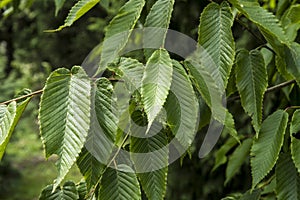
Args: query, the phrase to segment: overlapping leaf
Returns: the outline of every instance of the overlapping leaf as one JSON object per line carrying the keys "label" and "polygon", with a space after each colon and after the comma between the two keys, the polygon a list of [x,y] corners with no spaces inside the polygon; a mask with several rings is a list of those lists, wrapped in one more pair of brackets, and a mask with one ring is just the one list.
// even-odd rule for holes
{"label": "overlapping leaf", "polygon": [[76,160],[84,144],[89,130],[90,120],[91,90],[90,81],[81,67],[76,66],[70,71],[63,68],[54,71],[47,80],[41,99],[39,115],[40,127],[41,136],[44,144],[46,156],[47,158],[53,154],[57,154],[59,158],[56,164],[58,168],[59,174],[55,184],[54,185],[54,189],[58,186]]}
{"label": "overlapping leaf", "polygon": [[145,111],[148,117],[148,130],[149,130],[154,120],[161,110],[165,102],[168,95],[171,84],[172,78],[173,67],[172,66],[172,62],[167,51],[162,49],[159,49],[154,52],[147,62],[143,79],[142,84],[141,93],[144,105]]}
{"label": "overlapping leaf", "polygon": [[17,110],[15,101],[14,101],[7,106],[5,105],[0,105],[0,160],[1,160],[4,153],[11,134],[14,128],[13,125],[16,114],[16,110]]}
{"label": "overlapping leaf", "polygon": [[290,128],[291,140],[291,152],[293,160],[295,165],[298,170],[299,174],[300,172],[300,141],[297,136],[298,134],[299,136],[300,128],[300,110],[296,110],[294,113],[291,124]]}
{"label": "overlapping leaf", "polygon": [[269,12],[260,6],[258,2],[254,1],[242,0],[229,0],[229,2],[233,4],[238,10],[250,20],[254,23],[262,30],[267,33],[272,35],[277,38],[278,41],[282,43],[288,42],[288,41],[283,29],[280,24],[278,19],[270,12]]}
{"label": "overlapping leaf", "polygon": [[[73,182],[67,181],[61,188],[57,188],[55,189],[55,186],[51,185],[48,186],[44,189],[43,190],[39,198],[39,200],[75,200],[79,199],[78,191],[77,190],[76,186]],[[55,190],[53,191],[54,188]]]}
{"label": "overlapping leaf", "polygon": [[247,139],[239,146],[236,149],[230,157],[227,165],[226,172],[226,177],[225,184],[227,184],[231,179],[238,171],[244,162],[246,161],[249,154],[252,143],[252,139],[250,138],[248,139]]}
{"label": "overlapping leaf", "polygon": [[108,200],[129,200],[127,199],[134,200],[140,200],[141,198],[140,187],[136,175],[130,167],[126,165],[122,164],[119,165],[115,167],[117,167],[116,169],[112,168],[107,168],[104,174],[103,175],[100,189],[99,194],[99,199]]}
{"label": "overlapping leaf", "polygon": [[223,2],[220,6],[216,3],[210,3],[203,11],[201,15],[199,28],[198,31],[199,36],[198,41],[199,45],[204,49],[211,58],[209,59],[203,59],[202,61],[206,67],[212,69],[212,75],[218,82],[218,86],[223,87],[220,89],[226,88],[227,84],[229,78],[235,55],[235,47],[234,40],[232,34],[231,27],[233,24],[233,15],[229,6],[227,2]]}
{"label": "overlapping leaf", "polygon": [[300,88],[300,45],[297,43],[295,42],[288,46],[286,44],[284,47],[284,56],[283,58],[285,59],[286,67],[287,72],[292,75],[297,82],[297,83]]}
{"label": "overlapping leaf", "polygon": [[127,42],[131,33],[133,28],[134,28],[143,8],[145,1],[143,0],[129,0],[119,11],[117,15],[113,18],[107,28],[104,41],[103,43],[103,47],[101,55],[100,66],[97,72],[98,74],[105,68],[107,64],[111,62],[118,56],[119,52],[123,49]]}
{"label": "overlapping leaf", "polygon": [[253,145],[251,149],[251,171],[253,179],[252,184],[252,189],[271,171],[275,164],[278,158],[279,153],[283,143],[285,131],[287,126],[288,118],[288,114],[282,110],[278,110],[267,118],[262,124],[259,134],[258,139],[254,141]]}
{"label": "overlapping leaf", "polygon": [[278,161],[276,165],[276,172],[275,170],[276,176],[276,190],[277,198],[280,200],[292,200],[299,199],[300,197],[300,177],[297,171],[291,158],[291,157],[290,153],[281,153],[279,157]]}
{"label": "overlapping leaf", "polygon": [[261,53],[257,50],[253,50],[249,52],[244,50],[238,54],[236,64],[236,82],[239,93],[241,98],[241,102],[243,107],[246,112],[252,119],[252,123],[255,130],[258,135],[261,124],[262,118],[262,111],[263,97],[268,85],[267,74],[266,65],[265,67],[264,59]]}
{"label": "overlapping leaf", "polygon": [[191,144],[193,140],[196,133],[199,105],[191,82],[189,78],[184,69],[179,62],[173,60],[173,74],[171,88],[168,97],[164,106],[166,110],[168,123],[173,133],[180,143],[184,148],[188,148]]}
{"label": "overlapping leaf", "polygon": [[[52,30],[48,32],[59,31],[63,29],[63,28],[71,26],[72,24],[87,12],[92,8],[98,3],[101,1],[99,0],[79,0],[71,9],[66,19],[65,20],[64,24],[55,30]],[[56,6],[56,15],[58,11],[62,6],[64,2],[64,1],[55,0]]]}
{"label": "overlapping leaf", "polygon": [[164,47],[165,40],[167,32],[170,22],[172,12],[174,3],[174,0],[159,0],[155,2],[147,16],[144,27],[146,28],[144,32],[143,39],[144,47],[149,48],[151,47],[152,49],[145,49],[145,52],[146,58],[149,58],[154,51],[153,49],[157,49],[163,47]]}

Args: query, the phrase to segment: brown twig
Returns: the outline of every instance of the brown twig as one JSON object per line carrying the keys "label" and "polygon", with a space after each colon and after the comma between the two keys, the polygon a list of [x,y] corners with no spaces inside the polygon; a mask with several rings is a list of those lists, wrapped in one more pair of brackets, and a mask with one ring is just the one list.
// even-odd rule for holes
{"label": "brown twig", "polygon": [[42,90],[38,90],[26,95],[21,96],[7,101],[0,103],[0,105],[4,104],[8,104],[14,101],[16,101],[26,98],[31,97],[35,95],[40,94],[44,91],[41,89]]}

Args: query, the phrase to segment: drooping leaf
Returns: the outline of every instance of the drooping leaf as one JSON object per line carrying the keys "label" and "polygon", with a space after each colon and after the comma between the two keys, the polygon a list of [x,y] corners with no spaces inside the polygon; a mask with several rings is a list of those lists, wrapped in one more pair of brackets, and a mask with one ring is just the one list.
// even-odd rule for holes
{"label": "drooping leaf", "polygon": [[99,194],[99,199],[108,200],[129,200],[127,199],[136,200],[140,200],[141,198],[140,187],[136,175],[132,169],[128,166],[123,164],[119,164],[121,165],[116,166],[116,169],[112,168],[107,168],[104,174],[103,175],[100,189]]}
{"label": "drooping leaf", "polygon": [[265,64],[264,59],[261,53],[257,50],[253,50],[249,52],[245,50],[239,52],[236,63],[236,82],[239,93],[241,98],[241,102],[243,107],[247,114],[251,117],[253,126],[257,134],[258,134],[261,125],[262,119],[262,107],[264,94],[267,88],[268,83],[267,76],[267,70]]}
{"label": "drooping leaf", "polygon": [[219,80],[214,79],[209,69],[201,63],[201,58],[208,56],[206,52],[201,51],[201,49],[197,49],[191,56],[186,59],[185,64],[191,75],[195,86],[208,106],[210,107],[212,113],[212,117],[217,120],[217,122],[221,123],[235,139],[239,140],[237,134],[235,127],[233,118],[231,114],[225,107],[223,104],[224,100],[222,97],[224,96],[225,88],[223,90],[219,87],[217,81]]}
{"label": "drooping leaf", "polygon": [[288,41],[283,29],[280,24],[278,19],[270,12],[269,12],[260,6],[258,2],[254,1],[242,0],[229,0],[229,2],[233,4],[239,11],[255,24],[262,30],[267,33],[272,35],[277,38],[278,41],[282,43],[288,42]]}
{"label": "drooping leaf", "polygon": [[203,11],[201,15],[199,28],[197,33],[199,34],[198,41],[199,45],[206,51],[211,58],[209,59],[203,59],[205,67],[213,69],[212,76],[217,80],[222,80],[217,84],[223,88],[226,88],[235,56],[235,46],[231,28],[233,24],[233,15],[230,7],[227,2],[223,2],[220,6],[216,3],[210,3]]}
{"label": "drooping leaf", "polygon": [[151,137],[143,138],[132,137],[130,147],[131,147],[132,157],[133,160],[138,173],[138,176],[140,180],[142,187],[146,194],[149,200],[163,200],[166,192],[167,175],[168,169],[168,153],[166,132],[162,131]]}
{"label": "drooping leaf", "polygon": [[291,158],[291,157],[290,153],[281,153],[277,162],[276,167],[275,174],[276,172],[276,190],[277,198],[280,200],[292,200],[299,199],[300,197],[300,177]]}
{"label": "drooping leaf", "polygon": [[107,28],[105,35],[101,56],[100,64],[98,71],[95,73],[98,74],[105,68],[107,64],[111,62],[118,56],[119,52],[123,49],[127,42],[129,38],[133,28],[134,28],[140,15],[145,3],[145,0],[129,0],[119,11],[117,15],[113,18]]}
{"label": "drooping leaf", "polygon": [[172,62],[167,51],[163,49],[159,49],[154,52],[147,62],[144,75],[142,82],[141,94],[144,105],[145,111],[148,117],[148,131],[151,126],[154,120],[162,109],[168,95],[171,84],[172,79],[172,75],[173,69]]}
{"label": "drooping leaf", "polygon": [[65,0],[55,0],[55,15],[56,17],[58,13],[63,6],[65,2]]}
{"label": "drooping leaf", "polygon": [[271,171],[277,161],[280,150],[283,144],[284,136],[287,125],[288,119],[288,114],[282,110],[278,110],[268,117],[262,124],[259,134],[258,139],[254,141],[253,145],[251,149],[251,171],[253,179],[252,182],[252,189]]}
{"label": "drooping leaf", "polygon": [[233,138],[229,138],[215,154],[215,163],[213,168],[212,171],[216,170],[218,167],[226,163],[227,162],[227,158],[226,154],[235,146],[239,143]]}
{"label": "drooping leaf", "polygon": [[292,44],[288,46],[286,44],[284,47],[284,57],[286,65],[286,69],[288,73],[292,75],[297,82],[297,83],[300,88],[300,46],[298,43],[294,42]]}
{"label": "drooping leaf", "polygon": [[185,149],[189,147],[193,141],[196,133],[198,117],[199,108],[199,104],[196,97],[192,84],[182,65],[178,62],[173,60],[173,74],[171,88],[168,97],[164,106],[166,110],[167,114],[167,120],[170,127],[173,133],[181,145]]}
{"label": "drooping leaf", "polygon": [[56,190],[54,185],[50,185],[43,189],[43,190],[39,198],[39,200],[75,200],[79,199],[79,197],[75,183],[68,181],[62,186],[64,187],[56,188]]}
{"label": "drooping leaf", "polygon": [[233,153],[229,158],[229,159],[226,170],[226,177],[225,184],[227,184],[231,179],[238,171],[242,165],[247,159],[250,152],[251,144],[252,146],[252,140],[253,139],[249,138],[245,140],[244,140],[241,145],[237,147]]}
{"label": "drooping leaf", "polygon": [[86,185],[87,188],[89,189],[96,184],[100,177],[104,169],[104,164],[100,163],[86,148],[83,148],[83,149],[79,156],[77,161],[77,165],[81,173],[84,177],[87,184]]}
{"label": "drooping leaf", "polygon": [[[87,12],[91,9],[98,3],[101,1],[99,0],[79,0],[71,9],[68,14],[67,18],[65,20],[64,24],[62,25],[58,28],[54,30],[49,30],[46,32],[52,32],[59,31],[66,27],[70,27],[73,23],[81,17]],[[56,0],[56,14],[63,4],[63,1],[60,1]]]}
{"label": "drooping leaf", "polygon": [[174,0],[157,0],[153,5],[148,15],[147,16],[144,27],[145,27],[143,38],[144,47],[149,48],[151,47],[153,49],[146,49],[144,50],[146,58],[149,58],[155,50],[156,49],[164,47],[167,31],[169,26],[173,8],[174,2]]}
{"label": "drooping leaf", "polygon": [[53,154],[57,154],[59,158],[56,164],[59,172],[57,179],[54,185],[54,189],[58,186],[68,172],[71,167],[75,162],[83,146],[88,134],[90,122],[91,90],[90,81],[89,79],[81,67],[76,66],[70,71],[63,68],[57,70],[52,73],[47,80],[41,99],[39,114],[40,129],[42,140],[44,144],[46,156],[47,158]]}
{"label": "drooping leaf", "polygon": [[300,5],[298,4],[294,5],[291,5],[291,7],[287,9],[281,19],[281,22],[285,30],[287,37],[291,42],[294,41],[297,35],[297,31],[299,30],[300,26],[300,19],[299,15],[300,9]]}
{"label": "drooping leaf", "polygon": [[11,134],[13,129],[14,129],[13,125],[15,116],[16,116],[16,103],[14,100],[13,102],[8,105],[9,106],[4,105],[0,105],[0,160],[1,160],[4,153]]}
{"label": "drooping leaf", "polygon": [[300,130],[300,110],[296,110],[293,115],[293,117],[291,123],[290,129],[291,139],[291,152],[293,161],[295,165],[298,170],[299,174],[300,172],[300,141],[298,137],[297,138],[297,134],[299,134]]}

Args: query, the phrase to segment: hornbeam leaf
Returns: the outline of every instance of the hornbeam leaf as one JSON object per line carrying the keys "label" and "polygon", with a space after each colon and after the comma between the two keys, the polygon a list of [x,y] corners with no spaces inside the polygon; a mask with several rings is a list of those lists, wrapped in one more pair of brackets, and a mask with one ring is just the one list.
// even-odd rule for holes
{"label": "hornbeam leaf", "polygon": [[63,6],[65,2],[65,0],[55,0],[55,15],[56,17],[59,11]]}
{"label": "hornbeam leaf", "polygon": [[107,30],[105,34],[101,56],[100,65],[96,74],[99,74],[105,68],[107,64],[111,62],[117,57],[119,53],[125,46],[131,34],[132,30],[135,26],[144,6],[145,2],[144,0],[129,0],[119,11],[117,15],[112,19],[110,23],[107,27]]}
{"label": "hornbeam leaf", "polygon": [[89,130],[90,124],[91,88],[90,81],[83,69],[80,67],[76,66],[70,71],[63,68],[57,70],[52,73],[47,80],[41,99],[39,114],[40,129],[42,140],[44,144],[46,156],[47,158],[56,153],[59,157],[56,164],[59,172],[57,179],[54,185],[54,189],[59,185],[71,167],[75,162],[84,144]]}
{"label": "hornbeam leaf", "polygon": [[[66,27],[70,27],[70,26],[87,12],[91,9],[98,3],[101,1],[99,0],[79,0],[71,9],[68,14],[67,18],[65,20],[64,24],[62,25],[58,28],[54,30],[49,30],[46,32],[52,32],[59,31]],[[56,15],[58,11],[62,6],[64,2],[64,1],[55,0],[56,6]]]}
{"label": "hornbeam leaf", "polygon": [[141,198],[140,187],[136,175],[132,169],[128,166],[123,164],[119,164],[121,165],[116,166],[116,169],[112,168],[107,168],[104,174],[103,175],[100,189],[99,194],[99,199],[108,200],[129,200],[127,199],[134,200],[140,200]]}
{"label": "hornbeam leaf", "polygon": [[78,192],[76,186],[73,182],[67,181],[63,186],[63,187],[54,189],[56,188],[54,187],[56,186],[50,185],[43,189],[43,190],[39,198],[39,200],[75,200],[79,199],[79,198]]}
{"label": "hornbeam leaf", "polygon": [[298,170],[299,174],[300,172],[300,144],[299,135],[298,137],[300,130],[300,110],[296,110],[293,115],[293,116],[290,128],[291,140],[291,152],[293,161],[295,165]]}
{"label": "hornbeam leaf", "polygon": [[286,43],[289,41],[288,40],[281,25],[275,15],[261,7],[258,2],[254,1],[242,0],[229,0],[229,2],[233,4],[238,10],[250,20],[254,23],[262,30],[272,35],[277,38],[278,41],[282,43]]}
{"label": "hornbeam leaf", "polygon": [[147,62],[144,75],[142,82],[141,94],[144,105],[145,111],[148,117],[148,130],[149,130],[154,120],[162,109],[168,95],[171,84],[172,78],[173,67],[172,66],[172,62],[167,51],[163,49],[159,49],[154,52]]}
{"label": "hornbeam leaf", "polygon": [[11,134],[14,128],[13,123],[14,125],[14,119],[16,115],[16,103],[14,100],[13,102],[8,105],[9,106],[4,105],[0,105],[0,160],[1,160],[3,155],[4,155],[5,150]]}
{"label": "hornbeam leaf", "polygon": [[164,47],[166,35],[170,22],[172,12],[174,3],[174,0],[157,0],[152,7],[148,15],[147,16],[144,27],[145,27],[143,38],[144,47],[149,48],[151,47],[153,49],[145,49],[145,54],[146,58],[149,58],[154,51],[159,48]]}
{"label": "hornbeam leaf", "polygon": [[178,62],[173,60],[173,75],[172,79],[171,88],[168,97],[164,106],[166,110],[167,114],[167,120],[170,127],[175,137],[180,143],[184,148],[188,148],[191,144],[194,139],[196,133],[197,123],[199,108],[199,104],[191,82],[186,72],[182,65]]}
{"label": "hornbeam leaf", "polygon": [[278,199],[291,200],[299,199],[300,197],[300,177],[291,158],[291,157],[290,153],[281,153],[277,162],[276,167],[275,174],[276,172],[276,191],[277,197]]}
{"label": "hornbeam leaf", "polygon": [[251,171],[253,179],[252,182],[252,189],[271,171],[277,161],[280,150],[283,144],[284,136],[288,121],[288,113],[282,110],[278,110],[267,118],[262,124],[259,134],[258,139],[254,141],[252,146],[250,156],[251,154]]}
{"label": "hornbeam leaf", "polygon": [[226,88],[227,84],[229,78],[235,55],[235,46],[231,28],[233,24],[233,15],[230,7],[227,2],[223,2],[220,6],[216,3],[210,3],[203,11],[201,15],[199,28],[198,29],[198,35],[199,33],[198,41],[199,45],[210,55],[213,62],[211,60],[203,59],[204,64],[207,68],[211,68],[217,71],[212,73],[214,77],[223,81],[219,82],[221,87]]}
{"label": "hornbeam leaf", "polygon": [[267,75],[267,71],[262,54],[257,50],[253,50],[249,52],[245,50],[241,50],[237,56],[236,69],[236,81],[238,90],[241,97],[241,102],[243,107],[246,112],[252,119],[252,123],[258,137],[258,133],[261,125],[262,119],[262,111],[263,97],[268,85]]}

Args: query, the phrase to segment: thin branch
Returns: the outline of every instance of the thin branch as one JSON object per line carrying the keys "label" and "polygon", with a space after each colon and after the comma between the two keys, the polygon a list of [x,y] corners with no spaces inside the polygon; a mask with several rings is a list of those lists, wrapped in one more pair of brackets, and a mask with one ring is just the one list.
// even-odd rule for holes
{"label": "thin branch", "polygon": [[14,101],[16,101],[26,98],[34,96],[42,93],[43,92],[42,88],[41,90],[38,90],[33,92],[26,95],[21,96],[7,101],[0,103],[0,105],[4,104],[8,104]]}
{"label": "thin branch", "polygon": [[[274,86],[270,87],[266,90],[265,94],[278,90],[282,88],[290,85],[296,83],[296,81],[294,80],[289,80],[291,81],[287,81]],[[228,98],[228,101],[226,102],[230,102],[240,99],[240,98],[239,94],[238,96],[233,96],[235,97]]]}

